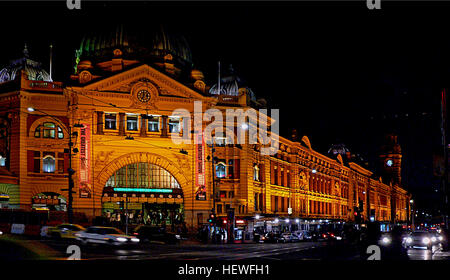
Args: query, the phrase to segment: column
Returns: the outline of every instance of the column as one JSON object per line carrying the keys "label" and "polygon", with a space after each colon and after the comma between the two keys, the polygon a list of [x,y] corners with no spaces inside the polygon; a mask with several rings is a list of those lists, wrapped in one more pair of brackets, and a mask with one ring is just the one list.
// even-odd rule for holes
{"label": "column", "polygon": [[97,118],[96,127],[97,128],[96,130],[97,134],[102,135],[104,134],[103,129],[104,121],[103,123],[103,118],[104,112],[102,111],[96,111]]}
{"label": "column", "polygon": [[162,118],[161,136],[162,137],[168,137],[168,116],[163,115]]}
{"label": "column", "polygon": [[140,123],[140,136],[142,137],[146,137],[147,135],[147,115],[143,114],[141,114]]}
{"label": "column", "polygon": [[119,113],[119,135],[122,136],[126,135],[125,130],[125,113]]}

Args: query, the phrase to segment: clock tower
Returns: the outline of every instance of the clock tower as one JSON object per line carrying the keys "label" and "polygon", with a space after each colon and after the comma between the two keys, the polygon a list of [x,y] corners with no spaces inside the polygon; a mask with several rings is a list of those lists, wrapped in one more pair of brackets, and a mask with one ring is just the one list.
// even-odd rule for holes
{"label": "clock tower", "polygon": [[392,134],[388,134],[385,138],[384,144],[381,149],[379,157],[379,160],[381,175],[385,183],[389,184],[389,183],[401,185],[401,161],[402,157],[400,144],[399,146],[398,141],[397,135]]}

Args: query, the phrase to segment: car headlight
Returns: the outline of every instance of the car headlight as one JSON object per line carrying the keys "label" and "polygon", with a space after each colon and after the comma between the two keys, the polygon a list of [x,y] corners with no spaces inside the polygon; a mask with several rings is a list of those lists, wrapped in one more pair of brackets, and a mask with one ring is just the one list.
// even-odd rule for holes
{"label": "car headlight", "polygon": [[437,238],[436,237],[432,237],[431,240],[432,242],[436,242],[437,240]]}
{"label": "car headlight", "polygon": [[137,238],[131,238],[131,241],[134,242],[139,242],[139,239]]}
{"label": "car headlight", "polygon": [[176,240],[177,239],[181,239],[180,235],[175,235]]}
{"label": "car headlight", "polygon": [[342,237],[338,236],[336,236],[336,240],[342,240]]}
{"label": "car headlight", "polygon": [[4,232],[0,231],[0,235],[4,234],[2,233]]}
{"label": "car headlight", "polygon": [[422,240],[423,243],[425,244],[429,244],[430,243],[430,239],[428,237],[424,237]]}
{"label": "car headlight", "polygon": [[388,237],[384,237],[382,240],[383,243],[386,244],[390,243],[391,241]]}
{"label": "car headlight", "polygon": [[117,241],[122,242],[126,242],[127,240],[128,239],[121,237],[116,238]]}
{"label": "car headlight", "polygon": [[411,237],[407,237],[405,241],[407,242],[405,243],[411,243],[413,241]]}
{"label": "car headlight", "polygon": [[443,239],[443,236],[439,236],[438,239],[441,241],[443,241],[444,237]]}
{"label": "car headlight", "polygon": [[81,237],[81,234],[77,233],[74,235],[77,237]]}

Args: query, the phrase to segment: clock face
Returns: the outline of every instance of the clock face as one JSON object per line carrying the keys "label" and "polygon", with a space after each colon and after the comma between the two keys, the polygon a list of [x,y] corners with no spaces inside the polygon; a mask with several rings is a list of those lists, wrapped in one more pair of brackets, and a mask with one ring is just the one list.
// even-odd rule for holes
{"label": "clock face", "polygon": [[386,161],[387,166],[391,167],[393,165],[393,161],[390,159]]}
{"label": "clock face", "polygon": [[147,90],[141,90],[137,93],[137,97],[139,101],[144,102],[144,103],[149,101],[151,97],[150,91],[149,93]]}

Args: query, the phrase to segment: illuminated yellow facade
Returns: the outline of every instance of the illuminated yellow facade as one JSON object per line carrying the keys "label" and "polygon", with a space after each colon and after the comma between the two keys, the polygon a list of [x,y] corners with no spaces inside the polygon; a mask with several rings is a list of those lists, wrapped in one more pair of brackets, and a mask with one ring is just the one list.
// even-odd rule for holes
{"label": "illuminated yellow facade", "polygon": [[[345,163],[339,155],[337,160],[313,151],[311,144],[305,135],[299,142],[279,137],[279,151],[273,156],[261,155],[261,144],[215,145],[214,168],[212,161],[212,146],[204,145],[204,157],[206,200],[197,198],[196,172],[199,161],[196,144],[174,144],[171,135],[180,135],[187,130],[192,131],[194,119],[194,101],[201,101],[203,111],[213,108],[221,110],[224,114],[227,109],[248,109],[254,107],[255,102],[251,100],[248,90],[239,88],[237,96],[211,95],[200,71],[191,69],[189,82],[180,82],[175,57],[165,54],[157,64],[140,63],[137,59],[125,59],[121,48],[112,48],[110,59],[94,62],[87,60],[78,61],[77,71],[72,77],[74,83],[65,85],[54,81],[32,81],[23,69],[15,80],[0,83],[0,116],[8,128],[2,156],[7,159],[0,180],[0,192],[9,196],[9,207],[29,209],[34,205],[57,204],[61,198],[67,201],[68,171],[70,161],[68,157],[69,131],[73,134],[73,151],[71,164],[74,171],[74,212],[83,213],[88,217],[105,216],[107,207],[117,211],[117,202],[126,200],[130,209],[139,210],[145,205],[181,205],[183,218],[189,227],[195,228],[206,222],[213,205],[212,173],[217,175],[215,211],[220,216],[226,216],[229,209],[234,209],[235,217],[273,216],[346,221],[355,221],[354,209],[362,203],[362,219],[367,222],[372,215],[378,221],[408,221],[409,194],[397,184],[387,184],[373,177],[373,173],[354,163]],[[176,109],[185,109],[190,113],[192,124],[189,128],[186,120],[173,114]],[[203,121],[201,125],[205,129],[209,122]]]}

